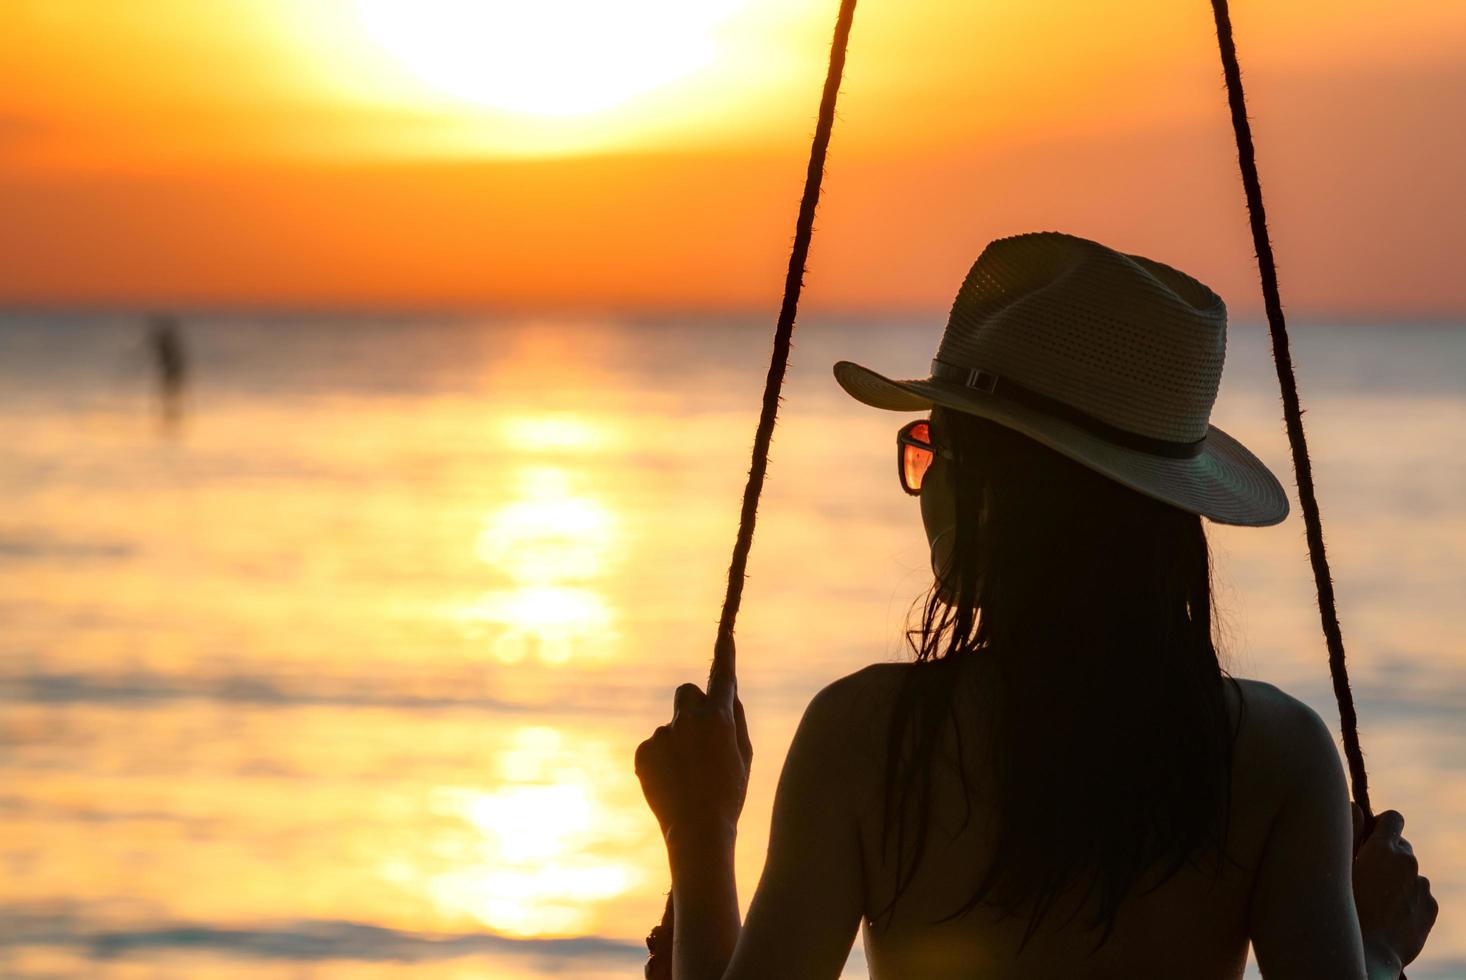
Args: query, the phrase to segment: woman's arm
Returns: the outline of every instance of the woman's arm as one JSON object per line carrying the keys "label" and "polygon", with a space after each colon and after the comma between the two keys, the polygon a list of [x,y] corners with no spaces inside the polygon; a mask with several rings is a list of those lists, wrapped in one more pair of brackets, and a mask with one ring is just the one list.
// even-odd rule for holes
{"label": "woman's arm", "polygon": [[856,809],[867,774],[856,734],[866,722],[858,710],[867,673],[861,672],[828,685],[810,702],[793,738],[776,791],[766,863],[725,980],[772,980],[778,978],[837,980],[858,932],[864,903],[862,861]]}
{"label": "woman's arm", "polygon": [[1329,977],[1344,980],[1395,980],[1419,951],[1435,919],[1436,907],[1407,843],[1400,835],[1404,819],[1392,811],[1380,814],[1377,827],[1354,858],[1354,842],[1361,832],[1353,827],[1344,775],[1329,729],[1312,709],[1275,689],[1256,684],[1269,725],[1269,746],[1283,800],[1266,844],[1254,888],[1250,929],[1259,968],[1268,980]]}
{"label": "woman's arm", "polygon": [[[861,858],[854,804],[859,763],[849,735],[859,719],[853,715],[854,697],[861,685],[858,674],[827,687],[809,705],[792,742],[776,795],[767,861],[746,922],[740,930],[733,870],[733,823],[724,819],[733,793],[707,785],[707,774],[727,769],[728,747],[737,737],[741,712],[735,702],[732,722],[711,726],[677,721],[701,717],[686,707],[638,751],[638,770],[651,805],[663,823],[673,878],[674,914],[673,980],[746,980],[793,977],[803,980],[836,980],[857,933],[863,904]],[[679,704],[699,703],[685,685],[679,689]],[[722,810],[705,804],[722,799]]]}
{"label": "woman's arm", "polygon": [[672,977],[676,980],[721,980],[741,934],[734,865],[734,839],[719,840],[711,836],[706,838],[667,840],[674,906],[674,939]]}
{"label": "woman's arm", "polygon": [[1377,975],[1397,978],[1403,966],[1413,961],[1420,953],[1438,915],[1438,904],[1430,892],[1429,881],[1419,874],[1419,865],[1409,842],[1402,836],[1404,817],[1397,811],[1390,810],[1377,814],[1374,825],[1366,836],[1362,809],[1352,806],[1354,819],[1355,854],[1353,865],[1354,896],[1371,979]]}
{"label": "woman's arm", "polygon": [[672,722],[659,727],[636,750],[635,769],[648,803],[659,822],[667,848],[673,883],[674,938],[672,976],[681,980],[721,978],[740,931],[733,861],[737,825],[746,794],[753,751],[734,679],[717,677],[706,694],[696,684],[682,684],[675,692]]}
{"label": "woman's arm", "polygon": [[1265,762],[1282,799],[1266,842],[1253,889],[1249,928],[1259,968],[1268,980],[1313,980],[1324,976],[1341,980],[1375,980],[1376,972],[1368,972],[1351,889],[1351,822],[1347,786],[1329,729],[1312,709],[1271,686],[1251,685],[1248,708],[1261,725],[1249,756]]}

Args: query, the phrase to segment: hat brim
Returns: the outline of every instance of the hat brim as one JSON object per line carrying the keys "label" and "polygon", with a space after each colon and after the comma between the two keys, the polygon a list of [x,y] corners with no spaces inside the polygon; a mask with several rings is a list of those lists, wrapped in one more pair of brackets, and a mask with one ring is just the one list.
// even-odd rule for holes
{"label": "hat brim", "polygon": [[894,411],[926,411],[937,405],[986,418],[1013,429],[1066,456],[1141,493],[1222,524],[1259,527],[1279,524],[1289,513],[1288,496],[1273,472],[1242,444],[1215,425],[1209,427],[1200,453],[1190,458],[1163,457],[1119,446],[1071,423],[989,393],[940,379],[892,380],[853,362],[841,361],[834,365],[835,378],[848,394],[869,406]]}

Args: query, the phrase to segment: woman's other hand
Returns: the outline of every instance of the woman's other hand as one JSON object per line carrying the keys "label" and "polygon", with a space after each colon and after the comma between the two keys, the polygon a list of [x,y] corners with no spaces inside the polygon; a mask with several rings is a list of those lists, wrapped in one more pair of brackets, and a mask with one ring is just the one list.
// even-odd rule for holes
{"label": "woman's other hand", "polygon": [[1371,832],[1365,839],[1363,813],[1359,805],[1352,805],[1355,848],[1353,883],[1356,907],[1367,954],[1371,957],[1388,956],[1402,968],[1418,956],[1437,917],[1438,904],[1430,892],[1428,879],[1420,875],[1418,862],[1409,843],[1402,835],[1404,819],[1399,812],[1391,810],[1378,814]]}
{"label": "woman's other hand", "polygon": [[736,695],[736,681],[714,678],[708,693],[692,682],[676,688],[671,723],[659,727],[636,750],[634,767],[649,805],[658,820],[669,847],[676,843],[693,847],[730,846],[736,837],[736,826],[745,799],[752,757],[752,749],[742,704]]}

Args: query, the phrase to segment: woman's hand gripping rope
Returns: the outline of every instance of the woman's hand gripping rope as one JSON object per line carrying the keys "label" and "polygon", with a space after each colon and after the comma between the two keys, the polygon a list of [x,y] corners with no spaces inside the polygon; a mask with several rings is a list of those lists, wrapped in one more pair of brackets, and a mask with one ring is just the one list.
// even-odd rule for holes
{"label": "woman's hand gripping rope", "polygon": [[[731,670],[715,667],[706,692],[696,684],[686,683],[675,689],[672,721],[657,728],[635,751],[635,769],[647,801],[657,819],[669,849],[726,848],[732,844],[745,798],[753,753],[744,711]],[[732,664],[732,656],[719,656],[714,664]]]}

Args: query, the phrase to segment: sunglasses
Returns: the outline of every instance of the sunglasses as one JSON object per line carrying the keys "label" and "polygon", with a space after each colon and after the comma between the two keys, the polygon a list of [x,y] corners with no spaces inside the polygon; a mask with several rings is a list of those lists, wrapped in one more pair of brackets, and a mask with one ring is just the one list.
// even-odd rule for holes
{"label": "sunglasses", "polygon": [[931,428],[929,419],[919,419],[904,426],[897,432],[897,456],[898,472],[902,488],[908,495],[919,496],[924,476],[938,454],[946,459],[955,460],[955,454],[949,449],[935,446],[931,439]]}

